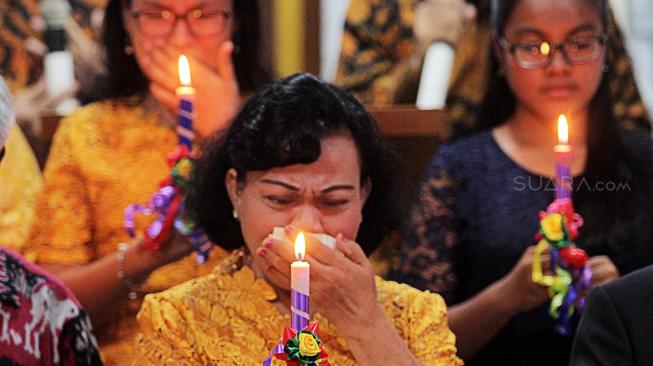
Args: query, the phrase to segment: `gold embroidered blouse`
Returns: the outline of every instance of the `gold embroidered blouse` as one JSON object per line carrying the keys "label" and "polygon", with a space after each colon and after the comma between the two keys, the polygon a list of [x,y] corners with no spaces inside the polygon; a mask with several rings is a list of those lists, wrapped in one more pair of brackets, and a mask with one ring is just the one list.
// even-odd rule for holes
{"label": "gold embroidered blouse", "polygon": [[[190,281],[161,293],[148,295],[138,316],[141,332],[137,337],[138,354],[134,364],[179,365],[260,365],[280,337],[284,326],[290,323],[289,315],[281,315],[271,301],[275,299],[275,292],[265,281],[256,278],[251,270],[246,267],[232,275],[215,273]],[[462,365],[462,361],[456,356],[455,338],[447,324],[446,305],[439,295],[419,291],[408,286],[376,278],[378,297],[391,324],[395,327],[414,355],[424,365]],[[320,325],[320,337],[326,346],[330,364],[340,366],[357,365],[344,339],[340,338],[335,327],[317,313],[314,318]]]}
{"label": "gold embroidered blouse", "polygon": [[[118,102],[107,101],[91,104],[79,109],[62,121],[56,133],[44,174],[43,193],[39,200],[29,246],[25,254],[30,259],[42,263],[66,265],[85,264],[116,252],[118,244],[129,239],[123,224],[124,208],[133,203],[146,204],[169,171],[166,161],[166,154],[174,150],[177,140],[175,130],[163,124],[159,115],[147,112],[133,100]],[[132,354],[133,336],[137,326],[135,317],[141,302],[130,302],[117,311],[116,321],[96,330],[105,365],[129,364]],[[143,292],[157,292],[185,281],[211,272],[215,264],[196,265],[193,254],[183,259],[154,271],[142,288]],[[143,232],[148,220],[137,221],[137,232]],[[212,255],[213,262],[221,255]]]}

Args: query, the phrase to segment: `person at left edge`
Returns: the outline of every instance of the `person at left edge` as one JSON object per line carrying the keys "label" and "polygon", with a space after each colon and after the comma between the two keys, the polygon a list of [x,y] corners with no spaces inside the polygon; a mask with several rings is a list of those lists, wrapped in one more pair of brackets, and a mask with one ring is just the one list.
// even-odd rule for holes
{"label": "person at left edge", "polygon": [[[42,269],[26,260],[17,253],[0,243],[0,313],[2,320],[0,331],[0,365],[36,366],[41,365],[102,365],[96,340],[93,334],[90,320],[71,291],[56,278]],[[0,76],[0,167],[7,148],[5,144],[8,134],[13,133],[14,113],[9,92],[4,80]],[[0,187],[5,182],[0,179]]]}

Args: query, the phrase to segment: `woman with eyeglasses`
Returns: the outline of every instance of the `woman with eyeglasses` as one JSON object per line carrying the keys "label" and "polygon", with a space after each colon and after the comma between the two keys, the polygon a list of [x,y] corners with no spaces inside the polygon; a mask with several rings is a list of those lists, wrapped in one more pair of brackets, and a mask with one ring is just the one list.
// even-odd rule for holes
{"label": "woman with eyeglasses", "polygon": [[[75,293],[89,313],[96,327],[104,360],[107,365],[131,364],[133,337],[136,327],[135,317],[144,294],[158,291],[210,272],[221,257],[215,252],[209,264],[197,265],[188,243],[175,237],[156,252],[144,251],[140,240],[130,240],[123,226],[123,210],[130,204],[145,204],[169,172],[165,155],[175,149],[177,142],[175,129],[177,102],[174,89],[179,86],[177,60],[180,53],[188,56],[193,85],[196,89],[194,128],[199,143],[210,135],[224,130],[239,108],[243,96],[253,92],[268,80],[267,74],[258,62],[259,22],[257,0],[110,0],[107,6],[103,39],[109,76],[106,88],[106,99],[84,107],[62,121],[56,134],[45,172],[44,192],[39,203],[27,255],[58,275]],[[137,232],[142,233],[149,222],[137,220]]]}
{"label": "woman with eyeglasses", "polygon": [[593,273],[591,287],[609,282],[624,274],[653,262],[653,229],[650,224],[653,204],[652,185],[653,150],[649,136],[621,130],[612,110],[606,75],[615,71],[606,67],[606,43],[611,41],[606,0],[494,0],[492,5],[493,63],[479,123],[485,128],[482,132],[442,147],[428,167],[402,248],[399,278],[408,284],[442,294],[449,305],[450,326],[456,335],[458,348],[467,365],[567,365],[573,337],[559,335],[554,330],[555,320],[548,315],[548,290],[532,282],[532,264],[536,232],[539,228],[539,213],[554,200],[555,158],[551,147],[556,143],[556,121],[559,114],[566,114],[570,122],[570,143],[573,147],[573,203],[585,221],[576,244],[590,254],[589,265]]}

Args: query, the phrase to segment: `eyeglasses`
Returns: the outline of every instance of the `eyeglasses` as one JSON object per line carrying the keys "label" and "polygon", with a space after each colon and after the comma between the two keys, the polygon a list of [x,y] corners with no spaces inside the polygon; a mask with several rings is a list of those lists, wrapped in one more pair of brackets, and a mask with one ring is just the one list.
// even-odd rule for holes
{"label": "eyeglasses", "polygon": [[518,65],[523,68],[528,69],[548,67],[552,61],[556,51],[560,51],[568,65],[575,65],[587,63],[595,60],[599,58],[601,54],[608,37],[604,34],[594,34],[592,35],[572,37],[558,44],[553,44],[543,40],[531,42],[525,41],[511,43],[504,38],[499,39],[499,45],[504,49],[509,50],[513,58]]}
{"label": "eyeglasses", "polygon": [[148,10],[132,11],[131,16],[135,19],[140,30],[146,34],[159,37],[166,37],[170,35],[176,24],[179,19],[185,20],[192,37],[209,37],[216,36],[223,33],[226,29],[233,15],[230,11],[193,9],[183,14],[175,14],[168,10],[164,9],[162,10]]}

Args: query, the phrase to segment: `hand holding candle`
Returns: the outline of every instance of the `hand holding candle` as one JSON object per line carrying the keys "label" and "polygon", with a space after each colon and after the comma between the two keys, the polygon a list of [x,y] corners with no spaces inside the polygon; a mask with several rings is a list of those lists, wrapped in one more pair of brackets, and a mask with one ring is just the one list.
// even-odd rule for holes
{"label": "hand holding candle", "polygon": [[179,139],[177,149],[168,154],[167,158],[171,171],[168,177],[161,182],[159,191],[154,194],[147,206],[132,204],[125,209],[124,224],[131,238],[136,236],[134,218],[136,214],[149,215],[157,215],[154,221],[145,232],[144,248],[151,251],[159,250],[164,242],[168,241],[170,231],[174,228],[188,240],[193,248],[198,253],[197,260],[199,264],[205,262],[213,247],[205,233],[191,221],[184,212],[183,205],[184,198],[196,158],[192,151],[194,137],[193,124],[193,104],[196,91],[191,85],[190,67],[186,57],[181,55],[178,61],[179,77],[182,85],[176,89],[176,94],[179,101],[178,123],[177,130]]}
{"label": "hand holding candle", "polygon": [[[553,147],[556,158],[556,198],[548,207],[545,212],[540,212],[540,229],[536,235],[538,243],[533,256],[532,267],[532,282],[547,287],[552,296],[549,312],[551,316],[557,320],[556,329],[560,334],[567,335],[572,333],[571,317],[574,312],[582,310],[584,301],[582,293],[589,288],[592,275],[590,270],[587,266],[588,256],[583,250],[576,247],[573,241],[579,234],[579,229],[583,224],[582,217],[574,211],[571,198],[572,182],[571,171],[572,149],[568,142],[569,133],[567,121],[565,115],[560,115],[558,119],[558,143]],[[553,275],[544,274],[541,255],[549,249],[550,265]]]}

